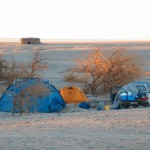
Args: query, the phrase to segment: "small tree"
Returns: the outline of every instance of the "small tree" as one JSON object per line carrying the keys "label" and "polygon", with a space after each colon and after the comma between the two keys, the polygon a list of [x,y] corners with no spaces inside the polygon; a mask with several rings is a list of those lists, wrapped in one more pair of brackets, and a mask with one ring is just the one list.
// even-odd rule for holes
{"label": "small tree", "polygon": [[33,54],[34,56],[31,62],[31,64],[30,69],[31,67],[30,77],[34,77],[38,76],[37,74],[37,70],[38,72],[40,69],[40,71],[46,68],[47,68],[47,60],[44,56],[40,51],[40,49],[34,49],[34,53]]}
{"label": "small tree", "polygon": [[[0,58],[0,81],[2,81],[2,84],[0,84],[2,94],[4,92],[6,88],[3,88],[11,84],[14,80],[19,78],[23,79],[28,78],[35,78],[39,77],[38,72],[43,70],[43,69],[47,68],[47,64],[46,60],[47,60],[41,52],[40,49],[34,49],[33,53],[33,57],[29,63],[16,63],[14,59],[13,58],[12,62],[4,60],[2,56],[2,54]],[[14,96],[14,100],[13,115],[16,109],[17,109],[21,115],[24,112],[29,112],[29,110],[31,106],[35,106],[37,98],[40,96],[44,96],[48,89],[42,85],[41,84],[37,84],[39,85],[30,86],[20,92],[19,94],[15,95],[15,93],[10,93]],[[31,98],[32,96],[32,100],[31,102]],[[36,107],[35,110],[36,112]]]}
{"label": "small tree", "polygon": [[14,93],[10,93],[13,95],[14,95],[13,107],[12,112],[14,116],[15,110],[18,110],[19,114],[22,115],[22,113],[29,113],[32,106],[34,108],[34,112],[36,112],[37,108],[38,107],[36,102],[39,97],[44,97],[49,94],[49,89],[44,83],[37,81],[37,83],[32,85],[28,84],[26,80],[23,81],[25,82],[20,82],[23,84],[19,84],[17,85],[21,88],[22,86],[26,86],[26,88],[22,89],[18,94]]}
{"label": "small tree", "polygon": [[97,51],[90,55],[88,59],[84,60],[79,60],[78,63],[78,67],[69,70],[73,73],[77,73],[81,74],[82,77],[84,77],[85,84],[84,87],[85,87],[84,91],[90,93],[94,94],[99,93],[105,93],[109,91],[113,86],[118,85],[122,85],[140,78],[141,76],[141,69],[140,64],[136,61],[138,57],[124,53],[126,51],[122,49],[116,49],[112,54],[108,55],[105,54],[101,51]]}
{"label": "small tree", "polygon": [[141,75],[142,77],[142,71],[143,73],[140,63],[138,61],[138,57],[134,55],[125,54],[126,50],[121,49],[117,49],[117,50],[113,52],[110,56],[107,57],[107,71],[105,75],[103,89],[105,93],[105,91],[108,92],[113,86],[118,85],[123,85],[135,80],[140,79]]}
{"label": "small tree", "polygon": [[22,78],[32,78],[39,77],[38,72],[44,70],[46,67],[47,69],[47,60],[41,52],[40,49],[34,49],[33,52],[33,57],[29,63],[17,63],[13,58],[11,62],[9,61],[3,60],[3,59],[1,56],[0,63],[0,74],[1,72],[0,79],[1,81],[5,81],[6,85],[10,85],[15,79]]}

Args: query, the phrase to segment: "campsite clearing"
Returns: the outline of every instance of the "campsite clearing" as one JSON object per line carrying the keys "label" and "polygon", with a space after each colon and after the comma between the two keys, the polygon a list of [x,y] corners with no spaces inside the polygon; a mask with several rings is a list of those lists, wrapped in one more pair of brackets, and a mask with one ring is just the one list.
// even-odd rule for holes
{"label": "campsite clearing", "polygon": [[[67,108],[60,113],[38,113],[26,115],[26,114],[20,117],[16,113],[14,118],[11,113],[0,112],[0,150],[42,150],[50,150],[48,149],[57,150],[100,150],[98,149],[105,150],[148,150],[150,146],[150,107],[145,108],[123,109],[119,110],[99,111],[93,108],[89,109],[90,110],[80,108],[76,105],[71,104],[67,104]],[[71,43],[67,44],[61,43],[62,44],[54,43],[37,45],[19,45],[19,43],[1,43],[0,46],[1,51],[6,59],[10,61],[13,57],[18,62],[24,62],[22,63],[30,62],[32,54],[32,50],[35,48],[39,48],[47,56],[49,69],[40,72],[41,78],[48,79],[59,89],[65,86],[79,86],[75,84],[64,82],[63,78],[66,72],[66,70],[75,65],[75,60],[84,58],[96,48],[101,49],[107,52],[110,52],[118,47],[122,47],[128,49],[130,54],[131,53],[139,55],[143,64],[145,71],[149,72],[150,61],[149,56],[150,42],[142,42],[140,43],[136,42],[132,43],[128,42],[119,43],[103,43]],[[101,96],[96,98],[91,96],[88,99],[96,99],[109,101],[109,96],[99,95]],[[149,75],[144,78],[149,79]]]}
{"label": "campsite clearing", "polygon": [[12,117],[10,113],[0,113],[0,150],[17,150],[21,149],[36,150],[46,150],[50,149],[57,150],[79,150],[92,149],[96,150],[100,149],[105,150],[144,150],[149,149],[150,145],[150,109],[148,108],[122,109],[124,110],[97,111],[93,109],[89,110],[80,109],[77,105],[69,105],[71,112],[69,112],[69,108],[66,113],[36,114],[25,115],[21,117]]}

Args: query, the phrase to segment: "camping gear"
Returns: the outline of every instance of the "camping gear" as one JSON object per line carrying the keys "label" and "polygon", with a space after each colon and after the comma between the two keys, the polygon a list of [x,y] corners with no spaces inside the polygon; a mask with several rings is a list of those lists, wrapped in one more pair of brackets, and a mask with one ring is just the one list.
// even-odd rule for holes
{"label": "camping gear", "polygon": [[83,102],[79,104],[79,108],[80,107],[84,109],[89,109],[90,108],[90,104],[87,102]]}
{"label": "camping gear", "polygon": [[50,83],[50,88],[49,103],[49,112],[59,112],[65,108],[66,106],[66,105],[62,97],[59,92],[54,86],[55,85],[51,85]]}
{"label": "camping gear", "polygon": [[100,101],[98,104],[97,110],[104,110],[105,104],[105,102],[104,101]]}
{"label": "camping gear", "polygon": [[140,81],[138,82],[133,82],[129,83],[124,86],[117,86],[112,88],[110,92],[110,101],[112,102],[113,106],[113,108],[128,108],[130,106],[135,106],[133,107],[142,106],[149,106],[150,104],[150,102],[145,94],[150,93],[150,82],[148,81],[140,82]]}
{"label": "camping gear", "polygon": [[136,96],[131,93],[131,91],[128,91],[127,97],[127,101],[135,101],[136,100]]}
{"label": "camping gear", "polygon": [[129,93],[127,95],[124,91],[124,93],[121,93],[119,97],[120,101],[135,101],[136,98],[135,95],[132,95],[131,92],[127,92]]}
{"label": "camping gear", "polygon": [[105,107],[104,105],[104,110],[110,110],[110,106],[106,105]]}
{"label": "camping gear", "polygon": [[124,91],[124,93],[121,93],[120,96],[120,100],[123,101],[127,101],[127,95]]}
{"label": "camping gear", "polygon": [[65,102],[65,103],[70,104],[75,104],[83,102],[87,102],[89,101],[86,97],[84,93],[79,87],[73,86],[68,86],[70,87],[66,86],[60,89],[60,94],[63,98]]}
{"label": "camping gear", "polygon": [[[13,82],[14,83],[10,85],[3,94],[0,99],[0,111],[11,112],[14,107],[15,102],[23,102],[26,104],[22,105],[27,109],[28,106],[29,112],[38,112],[45,113],[54,112],[58,112],[62,110],[66,105],[63,99],[55,87],[51,84],[50,84],[48,80],[44,80],[32,78],[30,79],[18,79]],[[33,87],[37,87],[38,85],[41,91],[43,87],[44,89],[48,91],[45,94],[39,95],[37,91],[36,95],[37,94],[36,98],[34,98],[34,94],[33,96],[31,90]],[[30,100],[25,103],[24,99],[25,100]],[[16,109],[15,112],[18,112],[18,109]],[[17,101],[15,101],[15,98],[17,98]]]}

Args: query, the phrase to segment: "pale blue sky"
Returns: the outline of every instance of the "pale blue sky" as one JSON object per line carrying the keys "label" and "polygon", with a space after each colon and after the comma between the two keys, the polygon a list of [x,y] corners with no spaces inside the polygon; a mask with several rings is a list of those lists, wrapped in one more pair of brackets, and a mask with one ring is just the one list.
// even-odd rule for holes
{"label": "pale blue sky", "polygon": [[0,0],[0,38],[11,38],[30,37],[34,37],[54,39],[86,39],[109,40],[150,40],[150,0]]}

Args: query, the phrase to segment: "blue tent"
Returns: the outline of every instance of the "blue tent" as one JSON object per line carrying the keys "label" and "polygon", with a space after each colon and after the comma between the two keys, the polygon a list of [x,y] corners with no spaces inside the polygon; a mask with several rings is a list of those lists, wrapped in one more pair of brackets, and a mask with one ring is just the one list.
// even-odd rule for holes
{"label": "blue tent", "polygon": [[[15,101],[14,100],[17,96],[23,94],[22,97],[26,98],[28,97],[30,101],[30,104],[32,104],[33,105],[27,106],[29,103],[25,104],[23,105],[30,109],[29,110],[30,112],[34,112],[46,113],[53,112],[58,112],[62,110],[66,105],[63,99],[56,88],[51,84],[50,84],[48,80],[44,80],[32,78],[30,79],[18,79],[14,81],[12,85],[9,86],[1,97],[0,100],[0,111],[11,112],[12,112]],[[27,89],[30,89],[30,87],[35,87],[40,85],[41,87],[45,87],[47,90],[47,92],[46,93],[42,95],[38,95],[35,100],[34,96],[33,98],[32,92],[28,90],[28,92],[27,93]],[[18,100],[20,100],[17,102],[21,102],[20,99],[21,99],[19,96]],[[17,108],[14,112],[18,112]],[[32,95],[29,95],[29,91],[31,94]]]}

